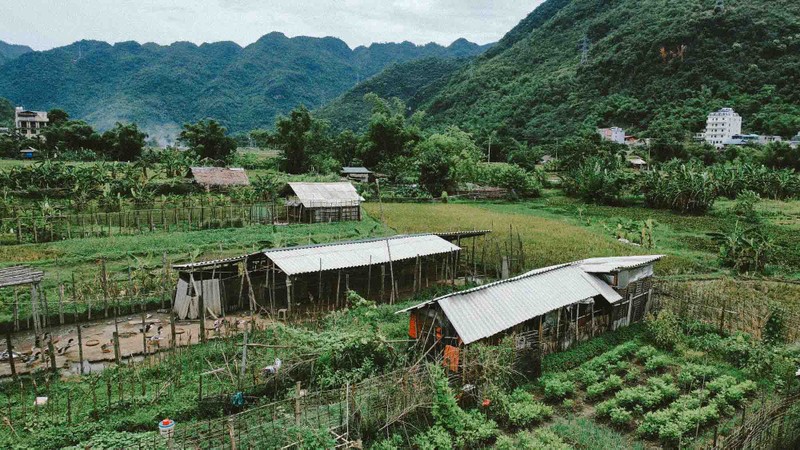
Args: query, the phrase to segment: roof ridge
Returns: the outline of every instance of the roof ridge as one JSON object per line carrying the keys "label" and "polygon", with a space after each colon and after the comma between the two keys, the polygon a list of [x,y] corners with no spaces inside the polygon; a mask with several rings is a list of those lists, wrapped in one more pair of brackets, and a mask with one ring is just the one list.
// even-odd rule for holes
{"label": "roof ridge", "polygon": [[434,233],[419,233],[417,234],[402,234],[385,237],[379,237],[345,241],[340,241],[316,244],[311,244],[289,247],[283,247],[267,249],[263,249],[260,253],[270,253],[274,252],[296,250],[300,249],[317,248],[339,246],[355,244],[375,242],[387,240],[392,240],[396,239],[414,237],[433,236],[440,237]]}

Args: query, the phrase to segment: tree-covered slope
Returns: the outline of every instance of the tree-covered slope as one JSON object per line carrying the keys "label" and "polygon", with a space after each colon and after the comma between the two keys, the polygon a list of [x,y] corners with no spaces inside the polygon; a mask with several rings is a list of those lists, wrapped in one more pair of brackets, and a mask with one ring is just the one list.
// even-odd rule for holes
{"label": "tree-covered slope", "polygon": [[[549,142],[599,126],[623,126],[633,132],[668,139],[679,139],[702,129],[708,111],[730,105],[744,116],[746,130],[790,137],[800,129],[800,29],[800,3],[795,0],[724,0],[724,9],[716,9],[716,0],[548,0],[483,56],[456,74],[439,93],[425,104],[431,124],[457,124],[484,137],[496,131],[499,136],[534,142]],[[586,62],[581,63],[583,37],[589,44]]]}
{"label": "tree-covered slope", "polygon": [[10,44],[0,40],[0,65],[6,62],[14,59],[26,53],[34,51],[30,47],[21,45]]}
{"label": "tree-covered slope", "polygon": [[155,138],[174,136],[183,123],[207,117],[216,118],[233,132],[272,127],[275,116],[301,104],[316,107],[334,99],[362,80],[373,76],[389,64],[428,57],[472,56],[482,51],[481,46],[460,40],[447,47],[434,44],[419,46],[407,42],[378,44],[351,49],[341,40],[334,38],[287,37],[280,33],[272,33],[243,48],[231,41],[199,45],[181,42],[167,46],[126,42],[113,45],[95,41],[82,41],[52,50],[25,54],[0,66],[0,95],[31,109],[63,108],[76,118],[84,119],[102,129],[110,128],[117,121],[136,121]]}
{"label": "tree-covered slope", "polygon": [[403,100],[412,111],[418,108],[421,102],[435,95],[446,83],[453,74],[467,63],[466,58],[437,58],[433,57],[391,65],[375,76],[355,86],[343,95],[316,111],[316,116],[330,121],[335,130],[349,129],[354,130],[363,130],[368,125],[372,111],[372,105],[363,98],[367,93],[374,93],[385,99],[396,97]]}

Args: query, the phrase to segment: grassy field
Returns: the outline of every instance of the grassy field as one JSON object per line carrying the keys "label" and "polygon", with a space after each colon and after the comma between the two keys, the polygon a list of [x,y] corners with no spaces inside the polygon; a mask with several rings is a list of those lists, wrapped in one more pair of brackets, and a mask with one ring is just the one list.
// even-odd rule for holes
{"label": "grassy field", "polygon": [[[533,268],[591,257],[654,253],[662,253],[669,256],[658,265],[661,275],[703,274],[722,274],[727,272],[719,266],[717,259],[719,249],[708,233],[723,232],[734,226],[736,219],[731,212],[733,202],[725,200],[718,202],[713,211],[705,216],[693,216],[635,206],[615,207],[586,204],[563,196],[559,191],[549,190],[542,198],[516,203],[393,204],[389,203],[382,205],[384,220],[387,225],[401,232],[417,232],[431,230],[462,228],[492,229],[497,233],[506,233],[509,225],[520,232],[527,254],[531,255],[529,267]],[[763,201],[756,206],[765,218],[764,226],[773,237],[777,250],[770,268],[771,275],[800,280],[800,202]],[[613,233],[619,221],[643,221],[650,219],[655,222],[654,235],[655,247],[648,249],[619,243]],[[380,217],[380,205],[371,203],[366,205],[367,211],[375,218]]]}

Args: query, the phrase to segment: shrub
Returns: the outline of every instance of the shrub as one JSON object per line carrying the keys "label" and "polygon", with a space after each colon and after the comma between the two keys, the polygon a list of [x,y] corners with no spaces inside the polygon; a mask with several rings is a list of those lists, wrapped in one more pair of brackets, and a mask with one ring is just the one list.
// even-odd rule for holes
{"label": "shrub", "polygon": [[760,221],[760,217],[755,208],[756,204],[761,200],[758,194],[750,190],[746,190],[741,192],[737,198],[737,200],[733,210],[736,215],[749,222],[753,223],[757,223]]}
{"label": "shrub", "polygon": [[500,394],[496,396],[497,399],[496,403],[497,407],[492,409],[497,410],[497,415],[512,426],[519,427],[523,427],[532,424],[541,422],[553,415],[553,408],[535,400],[531,394],[520,388],[514,390],[511,394]]}
{"label": "shrub", "polygon": [[542,383],[544,390],[545,399],[549,401],[560,401],[567,397],[571,397],[575,393],[576,387],[574,382],[566,379],[563,376],[555,375],[553,376],[549,376],[542,379]]}
{"label": "shrub", "polygon": [[633,417],[632,413],[621,407],[616,407],[611,409],[609,416],[611,421],[614,425],[621,426],[626,426],[632,421]]}
{"label": "shrub", "polygon": [[542,449],[553,450],[569,450],[573,447],[568,446],[554,431],[547,429],[538,429],[532,432],[522,431],[512,437],[508,436],[503,436],[498,439],[494,448],[500,450],[538,450]]}
{"label": "shrub", "polygon": [[786,342],[786,324],[785,319],[786,313],[786,309],[780,305],[774,303],[770,305],[770,315],[764,326],[762,334],[764,342],[768,344],[781,344]]}
{"label": "shrub", "polygon": [[706,385],[709,391],[715,395],[716,399],[723,401],[727,404],[735,407],[741,405],[744,400],[756,389],[756,385],[753,381],[747,380],[739,383],[735,378],[729,375],[724,375],[713,380]]}
{"label": "shrub", "polygon": [[453,442],[449,432],[441,426],[435,425],[424,432],[416,436],[414,440],[417,447],[421,450],[449,450],[453,448]]}
{"label": "shrub", "polygon": [[644,365],[645,371],[650,372],[660,371],[660,370],[664,369],[672,363],[672,358],[667,355],[663,354],[659,354],[653,356],[646,361]]}
{"label": "shrub", "polygon": [[649,339],[656,345],[666,350],[673,350],[684,341],[684,335],[681,328],[681,322],[678,316],[672,311],[668,309],[662,311],[655,317],[648,317],[646,323]]}
{"label": "shrub", "polygon": [[679,386],[684,389],[690,389],[706,381],[707,382],[711,380],[718,375],[719,371],[716,367],[707,365],[689,363],[682,366],[679,374],[677,380]]}
{"label": "shrub", "polygon": [[685,395],[680,397],[667,408],[646,414],[637,430],[640,436],[651,438],[657,437],[663,441],[672,442],[679,441],[682,436],[694,430],[698,427],[718,420],[720,416],[717,406],[713,403],[705,405],[708,395],[708,391],[695,391],[691,394]]}
{"label": "shrub", "polygon": [[588,398],[595,399],[607,394],[618,390],[622,388],[624,382],[623,382],[622,378],[617,375],[612,375],[601,382],[593,384],[587,387],[586,391]]}
{"label": "shrub", "polygon": [[432,410],[432,415],[438,425],[456,436],[456,445],[461,446],[477,446],[497,435],[497,426],[495,422],[487,419],[478,411],[464,411],[458,405],[442,368],[437,365],[430,365],[429,370],[433,383],[435,395]]}

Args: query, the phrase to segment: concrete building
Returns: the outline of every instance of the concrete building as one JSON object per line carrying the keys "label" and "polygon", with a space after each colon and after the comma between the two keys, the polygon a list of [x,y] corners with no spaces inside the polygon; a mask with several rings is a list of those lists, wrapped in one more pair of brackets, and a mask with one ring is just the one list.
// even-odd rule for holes
{"label": "concrete building", "polygon": [[22,107],[15,107],[15,127],[17,132],[24,137],[32,138],[38,136],[44,128],[48,127],[49,121],[47,112],[26,110]]}
{"label": "concrete building", "polygon": [[622,128],[616,127],[612,127],[610,128],[603,128],[597,129],[598,134],[605,140],[620,144],[626,144],[626,139],[625,132]]}
{"label": "concrete building", "polygon": [[732,139],[734,135],[741,135],[742,125],[742,117],[731,108],[723,108],[718,111],[710,113],[707,120],[707,125],[704,134],[705,141],[721,149],[728,140]]}
{"label": "concrete building", "polygon": [[791,146],[794,148],[800,147],[800,132],[798,132],[798,134],[792,138],[790,142],[790,146]]}

